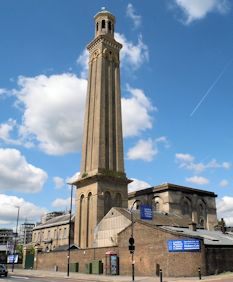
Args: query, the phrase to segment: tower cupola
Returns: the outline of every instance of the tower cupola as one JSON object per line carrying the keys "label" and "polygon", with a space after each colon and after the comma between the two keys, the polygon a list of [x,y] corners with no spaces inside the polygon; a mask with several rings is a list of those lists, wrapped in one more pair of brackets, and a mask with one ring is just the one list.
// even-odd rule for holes
{"label": "tower cupola", "polygon": [[105,7],[102,7],[100,12],[96,14],[95,19],[95,37],[97,37],[100,35],[109,35],[110,37],[114,37],[114,32],[115,18],[110,12],[105,9]]}

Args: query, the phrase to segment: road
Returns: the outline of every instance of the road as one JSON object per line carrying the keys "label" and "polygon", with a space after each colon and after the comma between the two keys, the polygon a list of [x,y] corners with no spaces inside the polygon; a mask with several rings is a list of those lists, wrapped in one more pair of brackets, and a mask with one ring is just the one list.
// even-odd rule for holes
{"label": "road", "polygon": [[[62,276],[64,277],[54,277],[48,276],[44,272],[43,276],[39,275],[25,275],[14,273],[9,273],[9,275],[7,278],[3,277],[0,278],[0,282],[54,282],[82,282],[86,281],[91,282],[97,282],[104,281],[109,282],[116,281],[118,282],[127,281],[125,280],[122,280],[120,276],[113,278],[113,276],[111,280],[100,279],[102,280],[89,277],[84,279],[81,277],[69,278]],[[228,275],[228,277],[224,275],[225,276],[219,277],[203,277],[202,281],[215,282],[233,282],[233,276],[229,277]],[[196,282],[201,281],[197,278],[165,278],[164,277],[163,282]],[[138,277],[134,279],[136,280],[134,281],[146,282],[160,282],[159,278],[152,278],[154,277],[146,278]],[[131,280],[127,280],[128,281],[133,281]]]}

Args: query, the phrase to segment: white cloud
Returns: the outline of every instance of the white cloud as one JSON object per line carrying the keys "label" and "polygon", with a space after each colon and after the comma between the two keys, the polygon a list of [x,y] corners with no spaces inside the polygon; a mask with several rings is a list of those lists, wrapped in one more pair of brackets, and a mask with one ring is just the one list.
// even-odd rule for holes
{"label": "white cloud", "polygon": [[216,12],[222,14],[227,13],[230,9],[230,2],[227,0],[175,0],[176,5],[181,9],[184,14],[184,21],[182,21],[186,24],[190,24],[191,22],[205,18],[208,13],[212,12]]}
{"label": "white cloud", "polygon": [[18,80],[19,90],[15,90],[13,91],[17,98],[19,103],[23,106],[24,113],[22,119],[22,123],[20,130],[21,141],[25,144],[31,144],[38,145],[42,151],[52,155],[61,155],[67,153],[74,152],[80,149],[81,145],[83,124],[84,106],[85,102],[87,81],[79,78],[73,74],[67,73],[59,75],[53,75],[49,76],[41,75],[32,78],[26,77],[20,77]]}
{"label": "white cloud", "polygon": [[138,38],[138,41],[136,45],[129,41],[128,42],[126,38],[123,34],[117,33],[115,33],[115,39],[123,45],[123,47],[120,53],[121,61],[122,65],[128,67],[132,70],[137,70],[141,65],[149,60],[149,53],[148,46],[142,41],[142,37],[141,34]]}
{"label": "white cloud", "polygon": [[55,186],[55,188],[59,189],[63,187],[65,184],[65,182],[63,178],[56,176],[57,177],[53,177],[53,181]]}
{"label": "white cloud", "polygon": [[52,202],[52,206],[55,208],[64,208],[68,209],[68,208],[70,205],[70,198],[62,199],[64,198],[58,198],[56,199]]}
{"label": "white cloud", "polygon": [[209,180],[208,179],[201,176],[192,176],[194,177],[186,178],[186,181],[194,184],[200,185],[204,185],[209,184]]}
{"label": "white cloud", "polygon": [[138,141],[136,145],[128,150],[127,154],[127,158],[131,160],[137,160],[135,159],[147,161],[149,162],[152,161],[159,152],[158,147],[159,144],[163,144],[165,148],[168,148],[169,147],[167,139],[165,136],[163,136],[154,140],[150,139],[151,138],[145,140],[141,139]]}
{"label": "white cloud", "polygon": [[28,163],[24,156],[16,149],[0,149],[0,190],[4,191],[7,190],[21,191],[23,192],[34,193],[40,191],[47,179],[47,173],[41,169],[32,165],[32,164]]}
{"label": "white cloud", "polygon": [[77,62],[77,64],[81,66],[81,77],[83,78],[87,78],[88,69],[89,53],[87,50],[88,49],[84,49],[80,56],[78,58],[76,62]]}
{"label": "white cloud", "polygon": [[66,183],[71,184],[76,181],[77,181],[78,177],[79,179],[80,172],[79,171],[77,172],[73,175],[72,176],[67,178],[66,181]]}
{"label": "white cloud", "polygon": [[189,154],[177,153],[175,156],[177,160],[179,160],[183,162],[183,161],[186,162],[191,162],[195,159],[194,158],[193,156]]}
{"label": "white cloud", "polygon": [[2,95],[3,97],[3,95],[8,93],[8,91],[6,89],[2,88],[0,88],[0,97]]}
{"label": "white cloud", "polygon": [[151,187],[152,186],[148,183],[144,181],[133,178],[130,178],[134,181],[132,182],[128,185],[128,192],[132,192],[140,190]]}
{"label": "white cloud", "polygon": [[227,187],[229,185],[229,181],[224,179],[220,181],[219,186],[223,187]]}
{"label": "white cloud", "polygon": [[224,218],[225,222],[226,222],[227,226],[233,226],[233,197],[227,196],[222,197],[224,198],[219,199],[218,198],[216,202],[218,215],[219,220],[220,218]]}
{"label": "white cloud", "polygon": [[132,95],[128,98],[122,98],[122,111],[123,129],[123,133],[124,137],[135,136],[139,135],[143,131],[147,129],[152,129],[152,116],[149,114],[157,109],[152,105],[152,104],[145,94],[142,89],[133,88],[127,85],[127,91]]}
{"label": "white cloud", "polygon": [[0,194],[0,226],[2,223],[5,227],[6,224],[15,226],[16,222],[17,214],[18,211],[17,206],[21,207],[20,208],[19,215],[19,220],[24,222],[26,218],[29,221],[33,221],[40,219],[41,215],[48,211],[47,210],[32,203],[24,200],[25,199],[14,196],[9,196],[4,194]]}
{"label": "white cloud", "polygon": [[207,169],[221,169],[219,168],[225,169],[229,169],[231,166],[232,165],[228,162],[224,162],[220,163],[215,160],[217,159],[212,159],[212,160],[205,164],[200,162],[201,163],[198,163],[194,162],[195,158],[195,157],[189,154],[177,153],[175,156],[176,160],[179,164],[180,167],[183,168],[190,170],[196,173],[200,173],[206,170]]}
{"label": "white cloud", "polygon": [[140,26],[141,24],[141,16],[136,14],[135,11],[135,10],[132,4],[130,2],[127,7],[126,14],[129,18],[133,20],[134,27],[136,28]]}
{"label": "white cloud", "polygon": [[154,142],[150,139],[144,140],[140,139],[136,145],[134,147],[130,148],[128,152],[127,153],[127,158],[131,160],[135,160],[138,159],[146,161],[152,161],[157,154],[158,154],[158,150],[156,146],[155,147],[155,142]]}
{"label": "white cloud", "polygon": [[10,136],[14,129],[16,128],[17,124],[16,120],[10,119],[5,123],[0,124],[0,139],[4,141],[7,144],[19,144],[21,143],[17,140],[13,140]]}

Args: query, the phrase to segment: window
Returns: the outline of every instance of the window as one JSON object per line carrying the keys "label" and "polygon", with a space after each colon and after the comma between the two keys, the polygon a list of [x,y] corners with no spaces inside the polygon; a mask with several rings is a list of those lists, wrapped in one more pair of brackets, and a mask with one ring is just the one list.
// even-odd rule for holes
{"label": "window", "polygon": [[115,199],[115,206],[118,207],[122,207],[122,198],[120,193],[117,193]]}
{"label": "window", "polygon": [[160,211],[160,205],[158,201],[157,200],[154,204],[154,210],[156,211]]}
{"label": "window", "polygon": [[111,31],[111,21],[109,21],[108,24],[108,30]]}
{"label": "window", "polygon": [[112,200],[110,192],[109,193],[108,191],[104,193],[104,215],[108,213],[107,212],[111,209],[112,205]]}
{"label": "window", "polygon": [[98,23],[97,21],[96,27],[96,31],[98,31]]}
{"label": "window", "polygon": [[105,29],[105,20],[102,20],[102,29]]}
{"label": "window", "polygon": [[64,239],[67,238],[67,229],[65,228],[64,227],[63,236]]}

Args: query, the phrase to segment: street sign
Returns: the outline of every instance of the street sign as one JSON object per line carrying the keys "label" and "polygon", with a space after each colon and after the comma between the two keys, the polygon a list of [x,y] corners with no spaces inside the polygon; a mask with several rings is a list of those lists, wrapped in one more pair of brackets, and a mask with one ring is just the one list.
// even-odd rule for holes
{"label": "street sign", "polygon": [[140,218],[144,220],[152,220],[153,218],[152,206],[148,205],[141,205],[140,208]]}
{"label": "street sign", "polygon": [[8,255],[7,259],[7,263],[13,263],[13,259],[14,259],[14,263],[18,263],[18,254],[14,255]]}
{"label": "street sign", "polygon": [[188,240],[169,240],[167,241],[168,249],[169,252],[191,252],[200,251],[201,247],[200,240],[192,239],[194,240],[190,240],[186,239]]}

